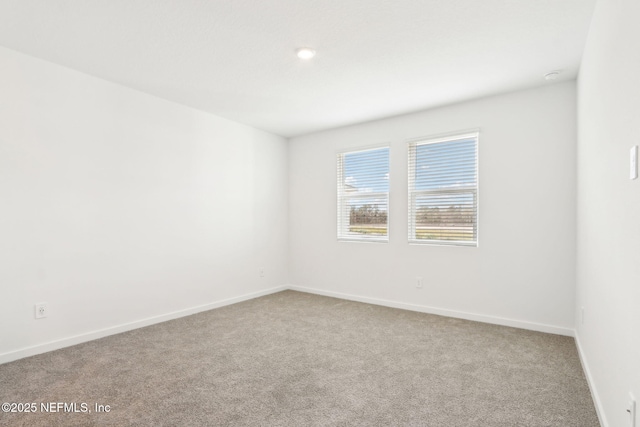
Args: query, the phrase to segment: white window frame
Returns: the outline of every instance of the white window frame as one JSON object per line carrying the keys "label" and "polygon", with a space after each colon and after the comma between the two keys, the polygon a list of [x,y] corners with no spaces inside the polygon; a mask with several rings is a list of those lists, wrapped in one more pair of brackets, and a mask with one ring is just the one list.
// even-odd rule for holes
{"label": "white window frame", "polygon": [[[344,155],[377,150],[385,148],[389,150],[389,166],[391,161],[391,149],[389,144],[379,145],[355,148],[336,152],[337,162],[337,175],[337,240],[341,242],[363,242],[388,243],[390,232],[390,191],[384,192],[369,192],[346,194],[343,184],[344,180]],[[386,199],[387,227],[387,232],[385,236],[375,235],[366,235],[351,233],[347,230],[350,224],[350,200],[364,200],[373,198]]]}
{"label": "white window frame", "polygon": [[[480,133],[479,128],[475,130],[465,131],[436,136],[422,138],[418,138],[407,141],[408,149],[408,238],[409,244],[424,245],[435,245],[458,246],[477,247],[479,239],[479,171],[478,166]],[[415,190],[415,176],[416,148],[422,145],[442,143],[471,138],[475,139],[475,185],[452,188],[427,190]],[[474,240],[454,240],[416,239],[416,216],[417,210],[415,206],[417,197],[427,195],[438,195],[469,194],[470,192],[474,196],[475,214],[475,221],[473,227]]]}

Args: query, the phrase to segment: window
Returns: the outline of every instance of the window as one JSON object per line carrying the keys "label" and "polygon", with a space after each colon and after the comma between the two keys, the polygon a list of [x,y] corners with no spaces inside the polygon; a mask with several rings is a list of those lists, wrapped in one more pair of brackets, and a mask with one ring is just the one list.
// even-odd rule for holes
{"label": "window", "polygon": [[449,137],[409,142],[409,171],[408,176],[409,220],[408,235],[410,243],[420,243],[477,246],[478,226],[478,196],[477,155],[478,131]]}
{"label": "window", "polygon": [[389,147],[377,148],[339,153],[337,157],[337,236],[339,240],[373,241],[388,242],[389,173]]}

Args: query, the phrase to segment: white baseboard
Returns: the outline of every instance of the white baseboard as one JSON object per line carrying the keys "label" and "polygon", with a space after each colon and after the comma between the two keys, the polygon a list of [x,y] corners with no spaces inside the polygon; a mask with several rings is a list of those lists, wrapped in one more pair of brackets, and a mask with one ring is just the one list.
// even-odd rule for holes
{"label": "white baseboard", "polygon": [[599,420],[602,427],[607,427],[609,426],[604,415],[604,409],[600,398],[594,383],[593,378],[586,359],[580,342],[579,335],[576,330],[575,336],[575,340],[579,356],[582,366],[584,372],[586,377]]}
{"label": "white baseboard", "polygon": [[289,285],[288,288],[292,290],[326,296],[372,304],[444,316],[506,326],[560,335],[574,337],[574,329],[544,324],[505,318],[445,309],[421,305],[411,304],[389,300],[366,297],[312,288]]}
{"label": "white baseboard", "polygon": [[143,319],[128,323],[89,332],[61,339],[16,350],[0,354],[0,364],[51,351],[108,336],[155,324],[182,317],[252,299],[288,289],[287,285],[276,287],[214,302]]}
{"label": "white baseboard", "polygon": [[[291,285],[284,285],[268,289],[185,309],[128,323],[102,329],[64,338],[0,354],[0,364],[78,344],[115,334],[190,315],[224,306],[229,305],[289,289],[297,291],[361,302],[390,307],[463,319],[507,326],[567,336],[575,336],[572,329],[530,322],[477,314],[381,299],[360,296]],[[592,382],[588,376],[590,387]],[[586,372],[586,365],[582,362]]]}

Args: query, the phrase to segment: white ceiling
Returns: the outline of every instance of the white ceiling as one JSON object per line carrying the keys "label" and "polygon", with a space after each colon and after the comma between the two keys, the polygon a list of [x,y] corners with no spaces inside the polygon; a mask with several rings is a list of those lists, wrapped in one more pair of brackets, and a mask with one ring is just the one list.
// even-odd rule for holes
{"label": "white ceiling", "polygon": [[[554,69],[564,69],[559,82],[576,76],[595,0],[0,0],[0,45],[136,89],[287,137],[543,84],[543,74]],[[293,51],[302,45],[316,48],[317,56],[309,62],[298,60]]]}

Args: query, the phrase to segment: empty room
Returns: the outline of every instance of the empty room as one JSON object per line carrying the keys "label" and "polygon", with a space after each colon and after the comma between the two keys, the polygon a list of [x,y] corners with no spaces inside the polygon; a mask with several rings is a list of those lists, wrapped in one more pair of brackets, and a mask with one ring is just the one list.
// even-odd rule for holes
{"label": "empty room", "polygon": [[640,139],[640,1],[636,0],[318,0],[0,0],[0,426],[257,426],[640,427],[640,182],[637,163]]}

